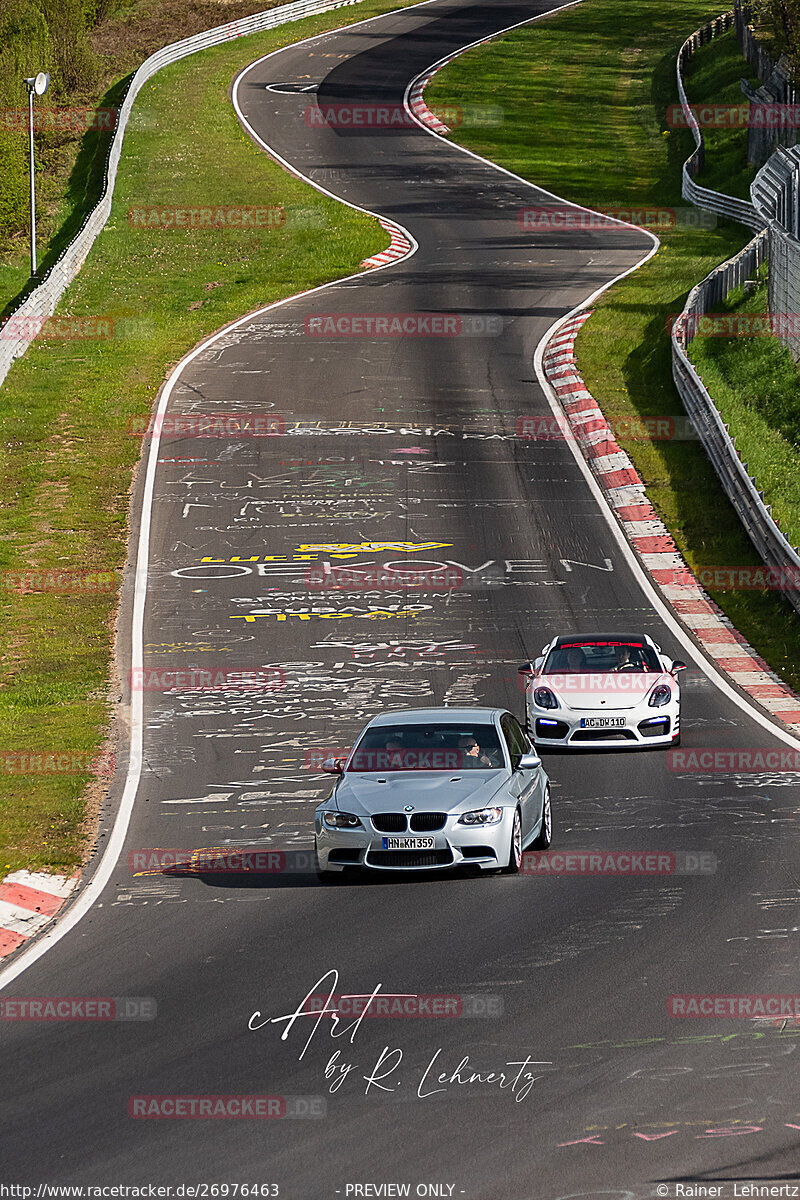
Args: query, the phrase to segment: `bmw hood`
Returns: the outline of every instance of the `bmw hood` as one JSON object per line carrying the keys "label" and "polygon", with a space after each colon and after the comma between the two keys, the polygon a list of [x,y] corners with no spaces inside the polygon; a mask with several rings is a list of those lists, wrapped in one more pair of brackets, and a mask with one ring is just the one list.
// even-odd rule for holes
{"label": "bmw hood", "polygon": [[509,777],[506,769],[483,770],[471,770],[462,773],[445,771],[405,771],[380,773],[346,773],[336,788],[334,799],[339,809],[359,815],[369,815],[385,812],[402,812],[406,805],[413,805],[414,811],[463,812],[488,806]]}
{"label": "bmw hood", "polygon": [[[559,674],[541,675],[534,679],[531,691],[531,701],[536,688],[546,687],[554,694],[562,707],[574,711],[610,712],[633,709],[646,702],[653,689],[662,682],[669,684],[674,694],[677,690],[675,680],[668,674],[630,672],[608,673]],[[557,716],[558,710],[544,710],[536,706],[536,712],[549,716]]]}

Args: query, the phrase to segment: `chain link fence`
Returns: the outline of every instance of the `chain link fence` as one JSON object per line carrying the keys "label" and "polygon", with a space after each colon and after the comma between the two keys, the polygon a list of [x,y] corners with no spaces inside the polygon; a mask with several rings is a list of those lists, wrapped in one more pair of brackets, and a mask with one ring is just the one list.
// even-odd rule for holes
{"label": "chain link fence", "polygon": [[753,15],[751,6],[742,0],[735,0],[734,16],[738,42],[741,53],[762,85],[754,90],[745,79],[740,80],[742,91],[749,101],[748,146],[747,162],[752,165],[763,164],[778,144],[786,146],[793,145],[800,141],[800,124],[798,120],[797,93],[792,77],[791,64],[784,54],[777,62],[756,37],[751,23]]}
{"label": "chain link fence", "polygon": [[800,361],[800,247],[800,146],[789,149],[779,147],[758,174],[751,188],[751,196],[757,211],[766,224],[769,241],[769,308],[775,333],[789,349],[795,361]]}

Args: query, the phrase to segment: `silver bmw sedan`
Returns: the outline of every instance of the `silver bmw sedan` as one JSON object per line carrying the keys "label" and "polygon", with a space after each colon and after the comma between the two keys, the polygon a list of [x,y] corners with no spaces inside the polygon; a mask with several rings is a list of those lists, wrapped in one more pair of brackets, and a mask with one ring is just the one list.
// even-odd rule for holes
{"label": "silver bmw sedan", "polygon": [[469,866],[515,874],[520,871],[524,849],[547,849],[553,836],[549,780],[530,739],[512,714],[500,708],[442,708],[389,711],[369,722],[346,758],[327,759],[322,769],[337,777],[332,793],[316,810],[315,841],[318,875],[326,883],[348,869],[419,871]]}

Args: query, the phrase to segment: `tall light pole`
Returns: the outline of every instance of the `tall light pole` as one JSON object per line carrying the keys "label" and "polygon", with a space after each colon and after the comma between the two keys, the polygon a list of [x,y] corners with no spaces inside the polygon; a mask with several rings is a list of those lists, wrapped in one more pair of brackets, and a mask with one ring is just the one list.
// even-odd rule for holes
{"label": "tall light pole", "polygon": [[25,78],[24,82],[28,88],[29,98],[29,132],[30,176],[31,238],[30,242],[31,254],[31,276],[35,277],[37,270],[35,194],[34,151],[33,95],[41,96],[48,90],[50,80],[49,73],[39,72],[35,77]]}

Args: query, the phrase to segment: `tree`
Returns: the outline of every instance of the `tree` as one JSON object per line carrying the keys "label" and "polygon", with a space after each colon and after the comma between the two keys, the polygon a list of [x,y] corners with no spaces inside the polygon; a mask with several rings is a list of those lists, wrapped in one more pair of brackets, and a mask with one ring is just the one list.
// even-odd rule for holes
{"label": "tree", "polygon": [[753,13],[759,20],[764,21],[772,28],[778,40],[780,48],[788,57],[796,78],[800,75],[800,12],[800,0],[754,0]]}

